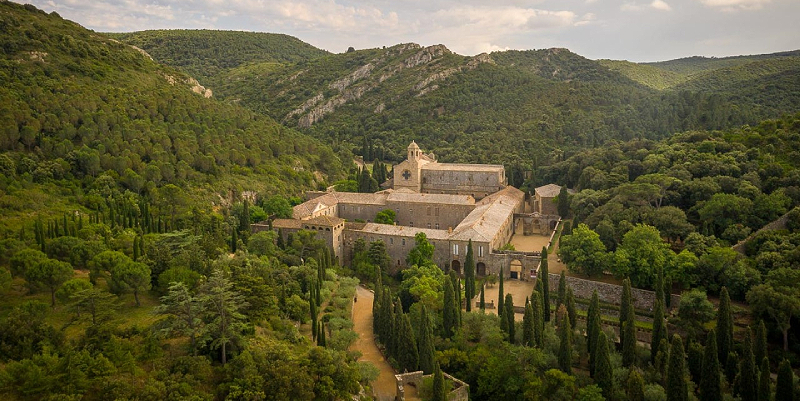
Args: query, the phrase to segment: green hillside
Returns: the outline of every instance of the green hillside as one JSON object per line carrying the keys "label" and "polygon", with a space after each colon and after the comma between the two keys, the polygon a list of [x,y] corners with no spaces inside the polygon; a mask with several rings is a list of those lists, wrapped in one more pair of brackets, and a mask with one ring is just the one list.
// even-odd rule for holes
{"label": "green hillside", "polygon": [[675,87],[678,84],[685,81],[688,77],[672,71],[659,68],[651,65],[634,63],[626,61],[614,60],[597,60],[602,65],[611,70],[616,71],[637,82],[654,89],[661,90]]}
{"label": "green hillside", "polygon": [[734,67],[751,62],[788,57],[795,57],[800,56],[800,50],[791,51],[768,54],[735,56],[718,58],[697,56],[659,62],[643,63],[642,64],[656,67],[660,69],[677,73],[683,75],[692,75],[706,71],[710,71],[722,68]]}
{"label": "green hillside", "polygon": [[206,85],[221,72],[251,63],[294,63],[320,57],[329,53],[303,42],[292,36],[281,34],[232,31],[194,30],[151,30],[128,33],[111,33],[107,35],[147,51],[156,61],[180,68]]}

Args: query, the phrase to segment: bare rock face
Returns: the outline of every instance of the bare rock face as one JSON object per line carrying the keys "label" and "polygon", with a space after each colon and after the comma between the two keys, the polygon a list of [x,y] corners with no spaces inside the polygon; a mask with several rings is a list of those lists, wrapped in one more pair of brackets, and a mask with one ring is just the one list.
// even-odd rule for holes
{"label": "bare rock face", "polygon": [[461,66],[447,69],[429,76],[416,84],[413,88],[414,91],[419,91],[414,97],[418,97],[422,96],[434,90],[438,89],[438,85],[427,86],[432,82],[445,79],[459,72],[473,70],[483,63],[495,64],[495,62],[487,53],[482,53],[470,59],[465,66]]}
{"label": "bare rock face", "polygon": [[435,45],[424,48],[420,51],[403,61],[405,68],[412,68],[422,64],[428,63],[434,59],[445,54],[451,54],[452,52],[443,45]]}
{"label": "bare rock face", "polygon": [[311,107],[312,107],[324,99],[323,93],[320,93],[305,102],[298,108],[294,110],[287,114],[286,119],[304,113]]}
{"label": "bare rock face", "polygon": [[201,85],[199,83],[195,78],[188,77],[185,82],[191,86],[191,90],[195,93],[202,95],[205,98],[211,98],[213,94],[211,90],[212,89],[208,89]]}
{"label": "bare rock face", "polygon": [[356,70],[344,78],[340,79],[329,84],[329,88],[336,89],[341,92],[353,83],[364,78],[369,77],[371,72],[375,68],[371,63],[367,63]]}

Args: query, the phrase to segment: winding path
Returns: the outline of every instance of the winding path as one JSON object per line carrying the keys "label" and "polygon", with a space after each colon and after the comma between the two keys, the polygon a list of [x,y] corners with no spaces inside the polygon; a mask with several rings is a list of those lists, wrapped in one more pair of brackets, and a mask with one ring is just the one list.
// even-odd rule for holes
{"label": "winding path", "polygon": [[359,351],[363,354],[358,360],[370,362],[378,368],[380,373],[377,379],[372,383],[374,395],[376,399],[381,401],[385,400],[389,401],[394,399],[396,392],[396,387],[395,372],[382,355],[375,343],[373,331],[373,322],[372,309],[374,297],[373,293],[362,286],[357,286],[357,301],[353,303],[353,313],[354,331],[358,333],[359,337],[350,349]]}

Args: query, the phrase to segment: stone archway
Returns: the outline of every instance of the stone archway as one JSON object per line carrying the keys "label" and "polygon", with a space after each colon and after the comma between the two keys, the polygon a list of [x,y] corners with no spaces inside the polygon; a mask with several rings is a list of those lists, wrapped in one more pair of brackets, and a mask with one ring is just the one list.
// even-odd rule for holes
{"label": "stone archway", "polygon": [[555,229],[558,222],[557,220],[551,220],[549,224],[550,228],[550,232],[551,231]]}
{"label": "stone archway", "polygon": [[451,263],[451,269],[455,271],[457,272],[455,273],[461,274],[461,265],[459,261],[457,260],[453,260]]}
{"label": "stone archway", "polygon": [[478,262],[476,265],[476,272],[477,276],[486,276],[486,267],[485,263],[481,262]]}
{"label": "stone archway", "polygon": [[517,259],[515,259],[510,262],[509,273],[509,277],[512,279],[522,279],[523,270],[523,266],[521,261]]}

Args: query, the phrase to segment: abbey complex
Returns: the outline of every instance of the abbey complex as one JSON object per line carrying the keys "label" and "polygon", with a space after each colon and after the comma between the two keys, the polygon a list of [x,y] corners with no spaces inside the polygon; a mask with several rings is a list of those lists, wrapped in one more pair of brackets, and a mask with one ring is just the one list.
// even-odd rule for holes
{"label": "abbey complex", "polygon": [[[412,142],[408,147],[406,160],[394,166],[394,176],[383,186],[388,188],[375,193],[313,192],[308,194],[309,200],[293,208],[293,219],[277,219],[272,222],[272,229],[277,230],[285,237],[302,229],[317,231],[317,237],[324,240],[338,259],[344,263],[351,261],[353,242],[362,237],[367,243],[381,239],[385,244],[395,270],[405,267],[405,257],[414,246],[416,233],[424,233],[435,248],[434,261],[444,269],[450,268],[460,272],[471,239],[478,275],[497,274],[503,267],[506,277],[521,278],[533,276],[540,260],[537,252],[500,251],[510,240],[520,220],[525,223],[546,221],[545,228],[551,228],[558,219],[553,200],[561,188],[555,184],[538,188],[530,203],[533,213],[526,213],[526,197],[523,192],[507,183],[504,166],[497,165],[439,163],[433,154],[424,154],[416,143]],[[374,223],[376,215],[386,209],[394,210],[396,217],[394,225]],[[253,231],[269,230],[269,223],[253,224]],[[512,268],[512,260],[521,262]]]}

